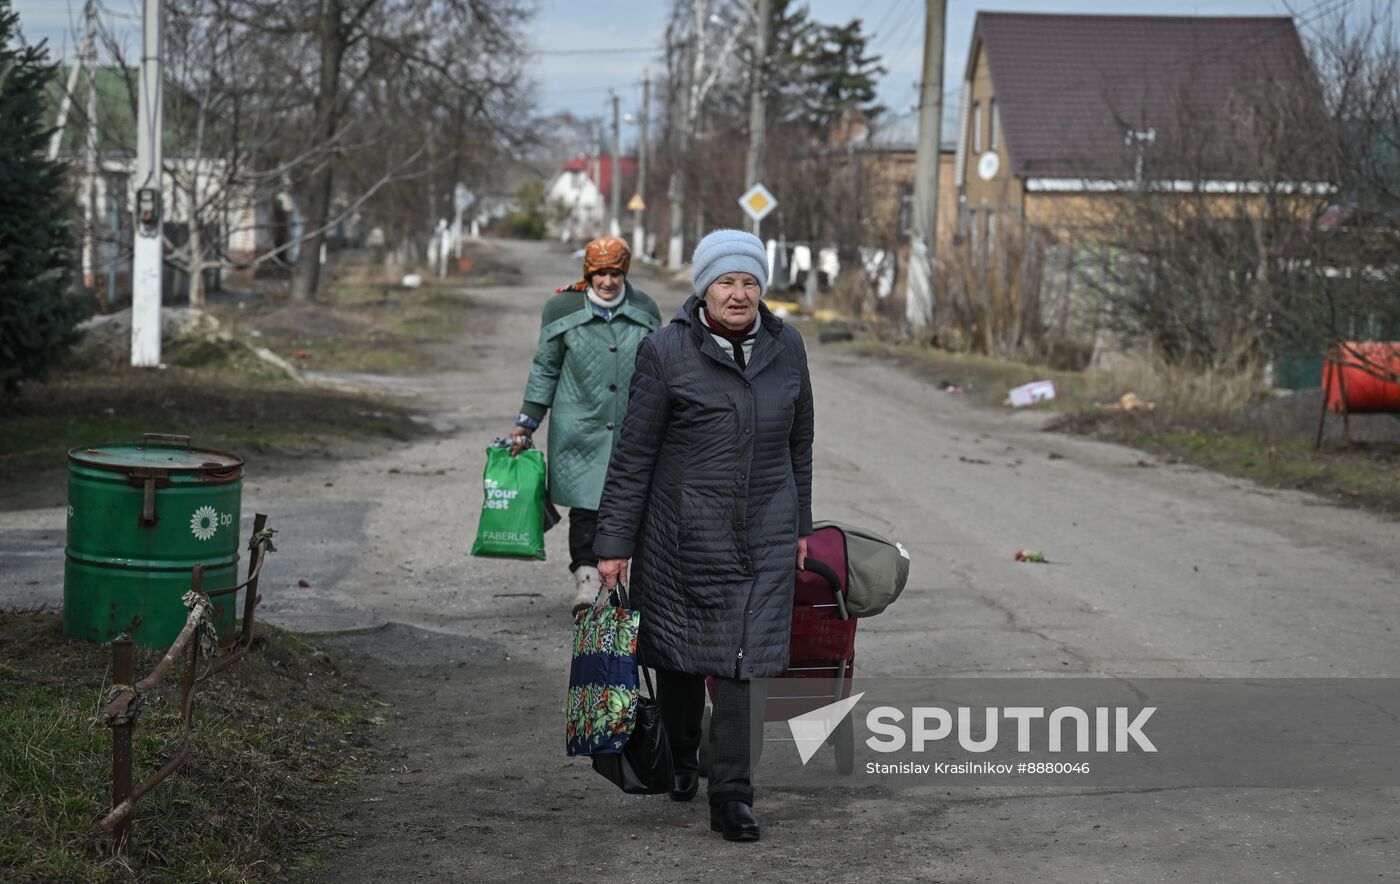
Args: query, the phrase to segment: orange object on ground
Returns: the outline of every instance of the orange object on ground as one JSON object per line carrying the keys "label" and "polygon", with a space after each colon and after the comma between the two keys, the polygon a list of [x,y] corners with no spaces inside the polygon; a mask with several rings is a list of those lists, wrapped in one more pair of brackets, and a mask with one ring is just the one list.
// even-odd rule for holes
{"label": "orange object on ground", "polygon": [[1400,413],[1400,382],[1377,374],[1400,377],[1400,342],[1348,342],[1335,346],[1323,364],[1323,386],[1328,409],[1334,413]]}

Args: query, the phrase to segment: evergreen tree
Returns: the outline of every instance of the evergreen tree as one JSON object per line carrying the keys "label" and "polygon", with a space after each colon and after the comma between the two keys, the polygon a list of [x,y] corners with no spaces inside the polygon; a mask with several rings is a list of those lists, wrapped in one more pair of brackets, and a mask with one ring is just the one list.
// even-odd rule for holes
{"label": "evergreen tree", "polygon": [[846,112],[856,110],[869,120],[883,109],[876,103],[878,78],[886,72],[878,55],[867,55],[870,36],[861,33],[862,23],[858,18],[844,25],[823,25],[806,35],[798,54],[799,68],[806,87],[803,95],[806,121],[817,131],[824,132]]}
{"label": "evergreen tree", "polygon": [[11,390],[23,379],[39,377],[63,354],[76,336],[75,327],[86,312],[86,299],[71,290],[74,203],[66,187],[64,165],[46,160],[44,152],[51,129],[45,125],[43,91],[54,72],[44,45],[24,46],[19,39],[18,18],[9,0],[0,0],[0,251],[0,388]]}
{"label": "evergreen tree", "polygon": [[809,6],[788,0],[771,0],[769,30],[771,35],[768,74],[769,116],[773,124],[799,123],[814,134],[822,135],[847,112],[854,110],[868,120],[884,110],[876,101],[877,80],[886,72],[879,55],[869,54],[870,35],[863,33],[861,19],[853,19],[843,25],[833,25],[812,20]]}

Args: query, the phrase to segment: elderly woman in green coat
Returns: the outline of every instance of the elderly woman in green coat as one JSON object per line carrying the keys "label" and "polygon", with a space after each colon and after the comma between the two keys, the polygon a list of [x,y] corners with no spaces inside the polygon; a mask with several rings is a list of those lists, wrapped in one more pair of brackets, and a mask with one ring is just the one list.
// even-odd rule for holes
{"label": "elderly woman in green coat", "polygon": [[544,305],[541,332],[520,411],[511,434],[514,455],[524,448],[552,409],[547,447],[550,501],[569,508],[570,585],[569,604],[574,613],[592,604],[599,587],[598,558],[593,552],[599,505],[610,459],[627,410],[628,392],[638,344],[661,324],[657,303],[625,279],[630,266],[630,251],[625,240],[608,236],[591,241],[584,250],[583,280],[560,289]]}

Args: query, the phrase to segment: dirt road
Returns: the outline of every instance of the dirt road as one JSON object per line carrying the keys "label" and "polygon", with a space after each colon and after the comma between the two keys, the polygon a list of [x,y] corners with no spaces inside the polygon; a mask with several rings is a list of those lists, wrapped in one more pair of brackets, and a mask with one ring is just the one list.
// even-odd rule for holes
{"label": "dirt road", "polygon": [[[446,432],[367,460],[302,464],[270,474],[250,463],[244,511],[267,511],[284,530],[264,617],[284,627],[313,632],[367,630],[329,640],[384,661],[365,674],[393,704],[382,742],[391,748],[361,794],[325,814],[334,847],[323,881],[563,881],[772,880],[1005,881],[1258,881],[1377,880],[1400,868],[1393,821],[1397,790],[949,788],[854,794],[834,776],[827,787],[762,790],[756,808],[765,830],[759,845],[729,845],[708,831],[703,804],[627,798],[562,751],[562,700],[568,660],[564,531],[550,532],[548,563],[475,560],[466,554],[477,516],[483,445],[510,425],[524,385],[543,301],[554,286],[576,277],[575,261],[547,245],[508,243],[501,247],[526,270],[522,285],[478,290],[472,330],[461,342],[467,370],[425,377],[414,389],[423,412]],[[1150,463],[1130,449],[1041,432],[1040,415],[981,411],[890,366],[825,349],[809,341],[817,410],[815,515],[867,525],[900,539],[913,553],[912,583],[895,610],[861,624],[857,645],[862,675],[1021,675],[1319,677],[1400,675],[1395,578],[1400,562],[1393,523],[1185,467]],[[53,595],[52,543],[62,544],[62,509],[0,512],[0,598],[31,603]],[[660,301],[668,317],[685,293],[639,271],[633,279]],[[1057,565],[1027,566],[1011,561],[1018,547],[1044,551]]]}

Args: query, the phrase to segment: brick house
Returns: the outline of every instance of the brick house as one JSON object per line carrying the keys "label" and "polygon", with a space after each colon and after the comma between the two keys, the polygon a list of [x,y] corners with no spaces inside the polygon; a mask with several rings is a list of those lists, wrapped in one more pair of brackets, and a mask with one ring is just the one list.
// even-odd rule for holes
{"label": "brick house", "polygon": [[959,228],[975,252],[997,237],[999,224],[1046,230],[1094,224],[1104,215],[1104,201],[1140,185],[1145,176],[1156,186],[1183,193],[1250,193],[1250,157],[1233,155],[1227,147],[1241,97],[1258,87],[1318,90],[1316,79],[1291,17],[1080,15],[978,12],[964,74],[955,174],[959,205]]}
{"label": "brick house", "polygon": [[[1149,191],[1154,201],[1180,199],[1183,212],[1222,222],[1266,211],[1274,194],[1289,192],[1300,220],[1331,192],[1306,159],[1269,168],[1256,149],[1251,122],[1265,99],[1321,108],[1321,87],[1291,18],[1048,14],[981,12],[976,17],[963,78],[954,176],[958,202],[956,258],[964,284],[950,295],[971,312],[995,303],[1002,329],[1039,328],[1040,345],[1066,366],[1103,362],[1119,350],[1105,326],[1095,260],[1134,260],[1131,254],[1095,251],[1119,232],[1114,225],[1132,212],[1124,200]],[[993,321],[978,319],[976,329],[993,328]]]}
{"label": "brick house", "polygon": [[[868,193],[867,253],[872,246],[879,251],[893,243],[892,265],[894,272],[888,276],[887,287],[893,291],[902,291],[912,225],[912,206],[916,172],[919,113],[915,112],[879,119],[873,123],[850,123],[842,136],[844,158],[849,158]],[[939,187],[937,228],[940,251],[951,247],[957,225],[958,200],[954,177],[955,161],[955,143],[946,130],[940,148],[938,167]]]}

